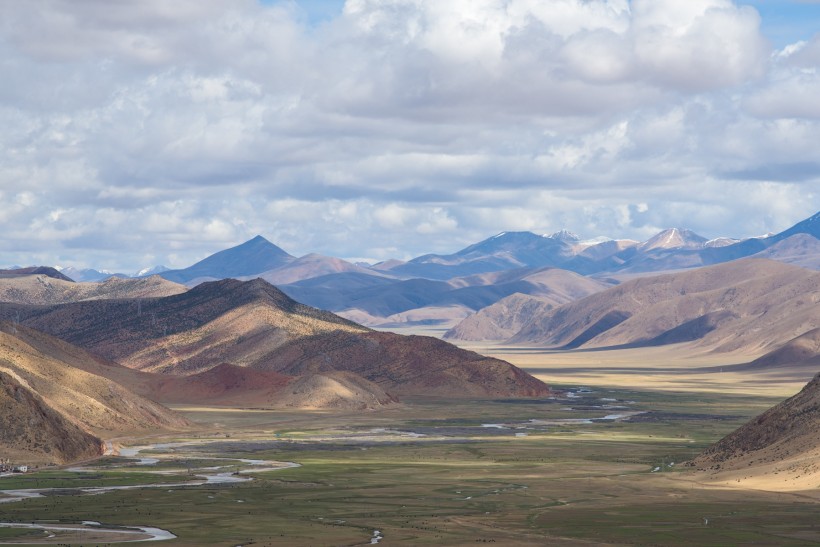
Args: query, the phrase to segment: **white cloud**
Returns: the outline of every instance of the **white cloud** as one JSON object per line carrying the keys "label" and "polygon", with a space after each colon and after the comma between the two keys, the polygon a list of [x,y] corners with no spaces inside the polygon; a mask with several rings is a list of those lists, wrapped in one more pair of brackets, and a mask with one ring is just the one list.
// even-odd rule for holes
{"label": "white cloud", "polygon": [[757,12],[725,0],[494,0],[438,2],[423,0],[349,0],[337,18],[310,28],[291,2],[267,7],[253,0],[195,0],[116,3],[93,0],[37,0],[0,3],[0,190],[5,204],[0,213],[5,262],[47,260],[135,271],[147,256],[178,267],[259,232],[296,255],[310,252],[384,259],[394,250],[402,258],[428,251],[446,252],[502,230],[519,229],[548,232],[565,227],[586,235],[641,236],[658,226],[689,223],[709,236],[781,229],[820,208],[815,144],[820,138],[817,104],[820,37],[774,52],[762,37]]}

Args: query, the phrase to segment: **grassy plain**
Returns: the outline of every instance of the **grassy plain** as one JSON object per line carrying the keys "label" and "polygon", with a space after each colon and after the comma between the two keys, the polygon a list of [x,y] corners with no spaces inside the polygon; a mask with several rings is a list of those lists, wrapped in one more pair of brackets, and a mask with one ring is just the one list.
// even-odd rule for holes
{"label": "grassy plain", "polygon": [[[808,545],[820,543],[819,499],[816,492],[778,493],[720,487],[701,483],[681,463],[757,414],[796,391],[802,385],[798,377],[752,381],[717,372],[686,372],[693,362],[660,353],[637,355],[582,352],[561,355],[520,348],[478,348],[526,367],[568,395],[537,401],[490,401],[408,400],[398,407],[373,412],[343,413],[183,407],[178,409],[203,426],[184,437],[119,440],[129,446],[172,441],[189,441],[193,444],[143,451],[138,457],[159,457],[158,469],[175,475],[157,476],[160,483],[218,464],[244,468],[239,459],[294,461],[302,466],[254,473],[252,482],[121,490],[93,496],[53,495],[0,505],[0,521],[93,520],[107,524],[156,526],[179,536],[165,545],[369,545],[377,530],[383,545],[472,545],[490,543],[505,545]],[[144,483],[152,466],[136,466],[112,457],[94,470],[102,479]],[[80,488],[89,477],[50,471],[25,476],[29,479]],[[32,538],[32,532],[0,530],[0,544],[7,533]],[[10,487],[2,478],[0,489],[23,488],[18,478]]]}

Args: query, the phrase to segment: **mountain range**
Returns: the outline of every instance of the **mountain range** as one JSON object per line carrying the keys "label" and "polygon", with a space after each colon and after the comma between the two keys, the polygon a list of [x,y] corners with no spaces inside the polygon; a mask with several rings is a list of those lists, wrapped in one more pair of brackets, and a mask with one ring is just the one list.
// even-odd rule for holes
{"label": "mountain range", "polygon": [[352,381],[354,374],[393,395],[447,394],[452,397],[477,396],[535,396],[547,394],[549,389],[541,382],[503,361],[487,358],[429,337],[406,337],[391,333],[379,333],[328,312],[298,303],[262,279],[243,281],[228,279],[201,284],[185,293],[165,297],[89,300],[55,305],[5,304],[0,308],[0,316],[74,344],[101,357],[140,371],[187,376],[204,373],[226,363],[259,371],[270,371],[293,377],[314,374],[345,373],[338,377]]}
{"label": "mountain range", "polygon": [[716,352],[743,350],[749,353],[764,353],[811,329],[820,327],[820,314],[816,305],[820,300],[820,272],[764,259],[746,259],[728,263],[670,274],[639,278],[531,317],[509,341],[565,348],[635,347],[687,343]]}
{"label": "mountain range", "polygon": [[[778,234],[737,240],[727,238],[707,239],[689,230],[678,228],[667,229],[642,242],[604,238],[583,241],[580,237],[566,230],[548,235],[540,235],[529,232],[504,232],[448,255],[428,254],[406,261],[392,260],[373,265],[356,264],[337,258],[315,254],[296,257],[259,235],[239,245],[218,252],[187,268],[175,270],[158,267],[155,272],[167,280],[192,287],[203,282],[231,278],[246,280],[261,278],[274,284],[291,297],[306,304],[331,311],[366,325],[387,327],[414,324],[454,326],[467,317],[514,294],[554,300],[552,287],[536,279],[546,269],[563,270],[601,283],[600,288],[634,277],[707,266],[747,257],[764,258],[820,270],[820,217],[819,213]],[[113,275],[95,270],[81,272],[65,267],[55,275],[74,275],[76,280],[100,280]],[[590,289],[590,283],[579,282],[579,293]],[[153,273],[145,269],[137,275]]]}

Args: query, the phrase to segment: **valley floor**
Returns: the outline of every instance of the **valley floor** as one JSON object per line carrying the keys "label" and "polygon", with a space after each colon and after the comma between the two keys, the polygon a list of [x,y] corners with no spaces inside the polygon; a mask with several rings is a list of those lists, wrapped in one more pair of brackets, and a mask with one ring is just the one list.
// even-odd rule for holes
{"label": "valley floor", "polygon": [[[751,361],[761,355],[741,351],[723,354],[700,351],[684,344],[677,344],[644,348],[575,350],[568,351],[550,350],[535,346],[510,345],[503,342],[469,342],[458,340],[447,340],[463,348],[508,361],[551,385],[558,383],[673,391],[749,394],[785,398],[799,391],[818,371],[814,368],[780,368],[769,371],[747,371],[738,366]],[[393,332],[406,335],[412,334],[441,337],[448,329],[439,327],[413,326],[389,329]]]}
{"label": "valley floor", "polygon": [[[196,433],[171,438],[119,440],[130,446],[150,445],[138,454],[104,458],[81,469],[50,470],[0,479],[1,490],[38,489],[42,496],[0,505],[3,521],[72,524],[93,520],[107,526],[151,526],[177,535],[167,545],[363,545],[380,538],[385,545],[412,544],[464,545],[487,542],[508,545],[658,544],[662,545],[809,544],[820,541],[816,492],[783,494],[726,488],[700,483],[680,463],[778,399],[759,396],[671,393],[567,386],[567,398],[537,401],[409,401],[403,408],[348,415],[181,407],[187,416],[205,425]],[[49,541],[41,529],[0,528],[0,541],[82,544],[84,536],[55,534]],[[255,480],[202,483],[201,476],[220,474]],[[84,488],[134,485],[95,495],[84,495]],[[269,460],[301,464],[271,468]]]}
{"label": "valley floor", "polygon": [[[176,536],[163,545],[442,545],[602,545],[807,545],[820,543],[820,496],[816,490],[781,493],[715,484],[685,468],[684,462],[755,415],[797,391],[805,382],[798,375],[752,379],[725,372],[687,372],[687,367],[721,366],[713,361],[676,358],[672,352],[634,354],[606,352],[547,353],[533,348],[477,347],[521,365],[562,391],[556,399],[486,401],[408,400],[401,406],[378,411],[353,413],[181,407],[183,414],[200,424],[196,431],[166,438],[114,439],[115,446],[137,447],[83,466],[0,478],[0,490],[37,490],[41,496],[0,504],[0,521],[61,525],[95,521],[105,526],[152,527]],[[0,542],[83,543],[94,541],[77,533],[25,528],[0,528]],[[88,487],[133,486],[86,496]],[[0,493],[0,503],[15,495]],[[207,479],[217,475],[237,480]]]}

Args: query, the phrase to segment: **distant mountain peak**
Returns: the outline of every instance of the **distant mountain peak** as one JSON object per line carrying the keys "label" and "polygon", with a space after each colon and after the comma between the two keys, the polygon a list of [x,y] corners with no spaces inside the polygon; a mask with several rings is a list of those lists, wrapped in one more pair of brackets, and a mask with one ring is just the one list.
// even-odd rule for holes
{"label": "distant mountain peak", "polygon": [[183,283],[203,278],[220,279],[232,277],[247,277],[261,274],[294,261],[296,258],[258,234],[253,238],[236,246],[218,252],[185,269],[168,271],[160,274],[164,278],[176,282]]}
{"label": "distant mountain peak", "polygon": [[132,277],[145,277],[162,273],[162,272],[169,271],[169,268],[163,265],[156,265],[158,266],[144,268],[138,272],[136,272]]}
{"label": "distant mountain peak", "polygon": [[577,234],[566,229],[562,229],[552,234],[544,236],[545,237],[565,242],[566,243],[576,243],[580,242],[582,238]]}
{"label": "distant mountain peak", "polygon": [[708,241],[703,244],[703,248],[716,248],[729,246],[739,242],[740,240],[734,238],[726,237],[722,236],[722,237],[715,238]]}
{"label": "distant mountain peak", "polygon": [[683,228],[670,228],[662,231],[640,245],[641,250],[646,251],[656,249],[701,249],[707,241],[707,239],[690,230]]}

